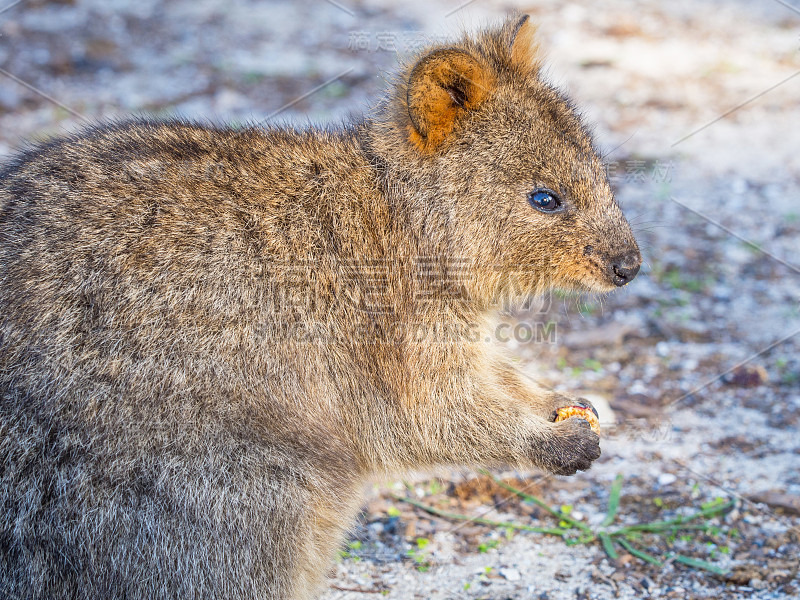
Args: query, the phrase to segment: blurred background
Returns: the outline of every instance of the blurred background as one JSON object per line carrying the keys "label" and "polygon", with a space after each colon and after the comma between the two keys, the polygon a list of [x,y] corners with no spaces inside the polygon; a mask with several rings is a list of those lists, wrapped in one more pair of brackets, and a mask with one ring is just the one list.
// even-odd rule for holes
{"label": "blurred background", "polygon": [[[664,565],[655,565],[621,548],[615,559],[593,541],[568,546],[559,538],[437,517],[391,496],[395,493],[449,512],[529,525],[571,527],[481,475],[449,472],[375,484],[359,524],[333,573],[327,600],[383,593],[390,598],[797,598],[800,509],[800,55],[800,0],[534,2],[331,0],[280,2],[197,0],[0,0],[0,160],[5,160],[29,141],[76,130],[87,121],[140,114],[173,115],[225,123],[335,123],[366,110],[381,92],[394,65],[426,45],[497,20],[515,8],[537,21],[549,80],[570,92],[594,128],[613,187],[637,234],[646,261],[640,276],[623,290],[603,298],[555,298],[506,317],[515,327],[505,343],[526,373],[564,391],[588,397],[603,409],[603,456],[590,471],[571,478],[509,472],[498,475],[591,527],[600,526],[615,476],[625,476],[617,521],[626,525],[674,518],[715,502],[735,505],[723,515],[699,520],[705,528],[632,540]],[[719,572],[675,560],[677,553],[718,566]],[[552,324],[553,336],[527,336],[534,323]]]}

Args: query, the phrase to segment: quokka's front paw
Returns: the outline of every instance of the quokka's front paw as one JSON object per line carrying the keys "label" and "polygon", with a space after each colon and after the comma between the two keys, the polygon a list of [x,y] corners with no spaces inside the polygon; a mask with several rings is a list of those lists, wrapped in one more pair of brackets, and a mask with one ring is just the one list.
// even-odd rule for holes
{"label": "quokka's front paw", "polygon": [[541,455],[536,462],[553,473],[559,475],[571,475],[580,470],[585,470],[589,468],[594,460],[600,456],[599,436],[591,429],[590,425],[586,420],[579,418],[570,418],[553,425],[546,439],[539,446]]}

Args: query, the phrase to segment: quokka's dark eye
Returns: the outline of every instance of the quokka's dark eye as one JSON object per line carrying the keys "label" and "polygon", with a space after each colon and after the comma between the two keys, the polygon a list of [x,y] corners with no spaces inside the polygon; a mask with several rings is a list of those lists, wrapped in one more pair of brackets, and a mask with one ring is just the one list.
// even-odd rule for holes
{"label": "quokka's dark eye", "polygon": [[549,189],[545,188],[539,188],[528,193],[527,196],[529,202],[533,207],[542,212],[554,212],[558,211],[562,208],[563,204],[561,200],[556,193]]}

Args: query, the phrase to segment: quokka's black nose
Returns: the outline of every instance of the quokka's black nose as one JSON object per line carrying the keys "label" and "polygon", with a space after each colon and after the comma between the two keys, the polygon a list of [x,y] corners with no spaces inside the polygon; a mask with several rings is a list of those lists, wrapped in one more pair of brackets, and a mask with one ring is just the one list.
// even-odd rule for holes
{"label": "quokka's black nose", "polygon": [[610,273],[612,281],[616,286],[622,286],[633,280],[637,274],[640,268],[641,260],[637,254],[628,254],[616,258],[610,261]]}

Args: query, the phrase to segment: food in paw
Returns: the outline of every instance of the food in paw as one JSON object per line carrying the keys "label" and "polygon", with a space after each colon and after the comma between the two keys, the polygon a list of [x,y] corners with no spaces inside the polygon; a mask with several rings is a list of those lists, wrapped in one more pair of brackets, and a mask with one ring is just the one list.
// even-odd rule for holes
{"label": "food in paw", "polygon": [[598,416],[596,412],[592,407],[585,405],[576,405],[578,404],[559,408],[556,412],[555,423],[573,417],[581,418],[589,422],[591,429],[599,435],[600,433],[600,428]]}

